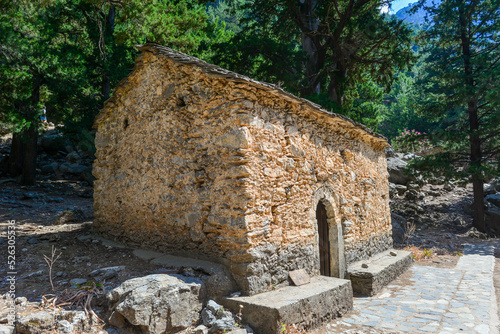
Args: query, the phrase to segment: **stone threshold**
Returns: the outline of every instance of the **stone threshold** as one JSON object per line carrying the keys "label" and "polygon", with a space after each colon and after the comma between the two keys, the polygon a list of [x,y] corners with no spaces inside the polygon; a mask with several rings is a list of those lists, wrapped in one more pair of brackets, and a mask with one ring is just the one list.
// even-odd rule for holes
{"label": "stone threshold", "polygon": [[341,317],[353,309],[353,294],[350,280],[320,276],[311,278],[311,283],[299,286],[287,286],[271,291],[251,296],[223,298],[222,304],[236,314],[240,311],[240,304],[242,307],[242,319],[254,329],[256,334],[281,334],[284,325],[293,325],[302,330],[307,330],[321,325],[335,318]]}
{"label": "stone threshold", "polygon": [[349,265],[347,269],[347,277],[352,283],[353,292],[355,296],[373,296],[379,292],[392,281],[407,270],[412,264],[413,260],[411,252],[391,249],[378,254],[366,260],[356,262]]}

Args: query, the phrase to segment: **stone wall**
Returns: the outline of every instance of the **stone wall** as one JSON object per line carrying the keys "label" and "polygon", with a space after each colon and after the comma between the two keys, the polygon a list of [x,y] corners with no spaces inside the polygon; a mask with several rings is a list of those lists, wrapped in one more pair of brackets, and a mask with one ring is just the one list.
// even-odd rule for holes
{"label": "stone wall", "polygon": [[318,201],[322,201],[327,207],[329,226],[338,228],[344,253],[340,257],[348,263],[362,259],[386,249],[392,245],[384,142],[342,118],[329,115],[313,106],[250,81],[228,79],[226,75],[213,75],[201,66],[180,62],[148,50],[140,55],[133,73],[123,81],[96,120],[97,127],[94,196],[95,230],[110,236],[164,251],[223,262],[230,270],[243,291],[248,294],[262,292],[280,284],[287,284],[288,270],[305,269],[312,275],[319,274],[318,242],[315,212]]}
{"label": "stone wall", "polygon": [[[249,290],[261,291],[285,281],[290,270],[305,269],[312,275],[319,275],[318,238],[316,219],[316,206],[321,199],[327,207],[330,229],[338,225],[343,235],[346,264],[363,259],[392,247],[385,155],[381,149],[375,149],[356,138],[350,138],[340,133],[339,128],[304,115],[299,106],[284,102],[262,98],[256,103],[247,102],[247,113],[239,112],[240,124],[249,131],[252,143],[247,152],[249,161],[246,167],[249,180],[245,190],[251,200],[247,206],[247,221],[253,262],[245,273],[250,285]],[[266,107],[263,102],[269,102]]]}
{"label": "stone wall", "polygon": [[106,105],[104,112],[110,112],[105,122],[98,123],[98,131],[96,137],[96,160],[93,171],[95,177],[94,194],[95,227],[97,231],[143,245],[184,254],[203,254],[215,258],[231,258],[233,253],[239,254],[249,246],[246,236],[244,209],[238,206],[247,201],[245,193],[234,191],[241,187],[241,182],[230,174],[237,174],[243,160],[234,147],[244,144],[246,139],[232,119],[238,104],[216,94],[200,81],[200,73],[171,62],[165,62],[149,53],[143,53],[138,62],[136,69]]}

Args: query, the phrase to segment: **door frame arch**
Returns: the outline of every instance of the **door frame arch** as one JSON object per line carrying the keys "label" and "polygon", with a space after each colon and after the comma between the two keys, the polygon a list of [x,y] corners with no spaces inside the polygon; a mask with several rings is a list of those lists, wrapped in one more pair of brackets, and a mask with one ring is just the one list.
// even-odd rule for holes
{"label": "door frame arch", "polygon": [[328,186],[320,186],[314,193],[312,210],[314,219],[315,239],[316,243],[315,248],[315,252],[319,269],[320,260],[319,255],[319,238],[318,223],[316,219],[316,212],[319,201],[323,204],[326,210],[328,228],[329,232],[329,239],[330,271],[331,277],[344,278],[346,271],[346,266],[344,246],[344,240],[342,228],[340,212],[338,208],[338,202],[334,192]]}

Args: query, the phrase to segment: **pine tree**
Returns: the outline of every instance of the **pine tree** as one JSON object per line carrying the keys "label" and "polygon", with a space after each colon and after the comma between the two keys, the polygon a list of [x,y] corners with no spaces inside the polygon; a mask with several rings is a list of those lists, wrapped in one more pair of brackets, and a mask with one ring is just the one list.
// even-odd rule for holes
{"label": "pine tree", "polygon": [[484,196],[483,190],[484,178],[498,171],[498,164],[495,160],[500,152],[500,0],[447,0],[436,6],[426,7],[432,18],[432,22],[425,34],[429,56],[426,61],[428,65],[425,76],[419,82],[427,99],[421,105],[422,110],[432,117],[439,118],[454,116],[454,120],[443,134],[442,141],[445,145],[444,152],[429,159],[440,166],[455,171],[456,165],[461,164],[467,168],[461,176],[469,178],[473,183],[474,203],[474,226],[481,232],[486,232]]}
{"label": "pine tree", "polygon": [[[255,54],[250,60],[260,69],[268,73],[267,77],[280,81],[293,92],[302,96],[322,95],[334,102],[338,109],[349,103],[346,99],[349,90],[355,90],[357,85],[370,81],[389,86],[398,67],[405,68],[413,59],[413,53],[411,49],[411,31],[402,22],[380,13],[380,7],[387,3],[382,0],[307,0],[299,1],[277,0],[253,0],[246,3],[246,29],[234,37],[235,51],[243,49],[250,51],[240,57]],[[243,61],[233,64],[229,58],[229,65],[236,65],[242,68],[232,68],[245,73],[254,68]],[[300,73],[302,80],[296,80]]]}

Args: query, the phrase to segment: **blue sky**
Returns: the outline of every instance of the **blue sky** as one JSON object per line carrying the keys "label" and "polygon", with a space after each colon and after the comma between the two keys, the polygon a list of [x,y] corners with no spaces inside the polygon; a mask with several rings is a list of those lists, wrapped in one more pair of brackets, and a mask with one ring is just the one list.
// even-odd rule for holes
{"label": "blue sky", "polygon": [[407,6],[408,4],[416,2],[418,0],[396,0],[392,2],[391,7],[391,12],[395,14],[398,10]]}

